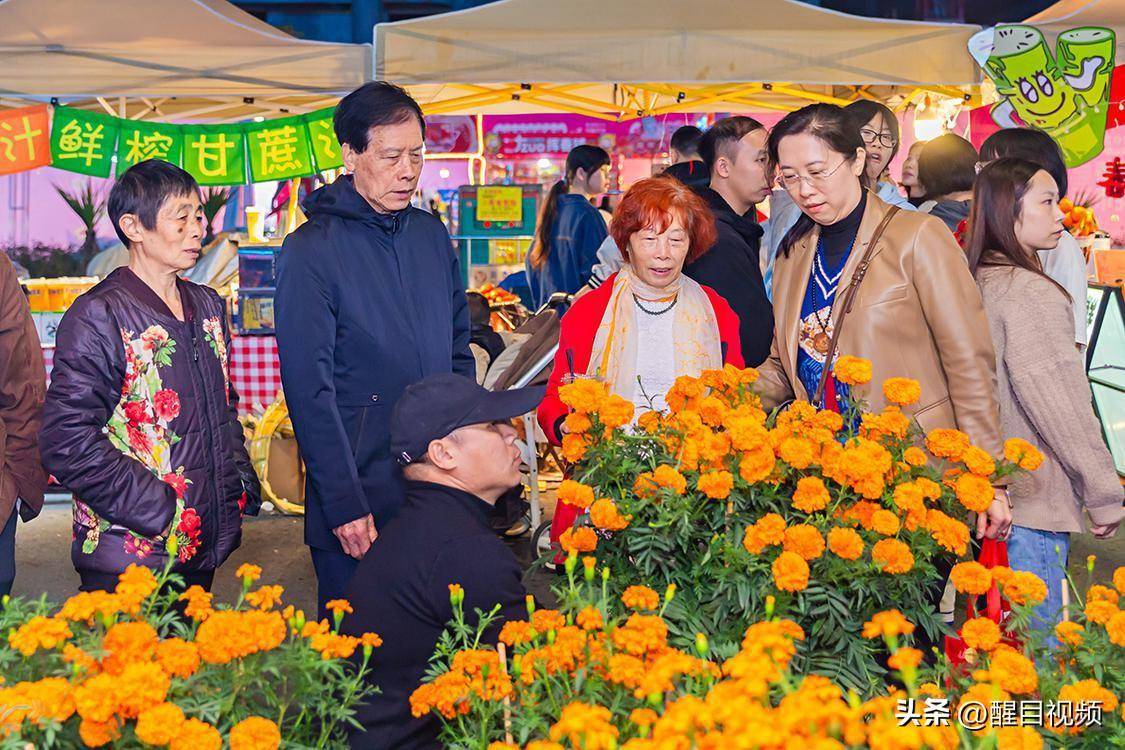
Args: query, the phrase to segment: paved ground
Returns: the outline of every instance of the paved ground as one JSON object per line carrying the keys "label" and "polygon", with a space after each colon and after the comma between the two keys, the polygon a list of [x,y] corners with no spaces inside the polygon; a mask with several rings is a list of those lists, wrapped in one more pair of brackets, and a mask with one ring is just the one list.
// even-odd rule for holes
{"label": "paved ground", "polygon": [[[242,562],[252,562],[263,567],[263,583],[280,584],[285,588],[285,600],[310,612],[315,610],[315,580],[308,551],[302,540],[302,519],[273,514],[246,520],[242,545],[218,572],[215,587],[217,600],[232,601],[240,585],[233,574]],[[18,595],[37,596],[45,593],[51,600],[60,601],[77,590],[78,578],[71,565],[69,553],[71,533],[69,505],[50,505],[38,519],[28,525],[19,524],[17,540],[17,575],[13,592]],[[1076,536],[1072,548],[1072,570],[1075,581],[1081,589],[1085,587],[1085,561],[1088,554],[1097,554],[1096,579],[1107,581],[1117,566],[1125,565],[1125,540],[1119,538],[1103,543],[1087,536]],[[526,581],[530,590],[539,597],[546,592],[552,579],[537,569]],[[512,545],[524,565],[530,564],[529,546],[525,538]]]}

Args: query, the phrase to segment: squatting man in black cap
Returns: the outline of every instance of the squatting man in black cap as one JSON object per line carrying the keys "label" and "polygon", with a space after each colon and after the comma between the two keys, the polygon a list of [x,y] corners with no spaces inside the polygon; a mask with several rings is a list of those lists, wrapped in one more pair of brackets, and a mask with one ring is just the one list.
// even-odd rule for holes
{"label": "squatting man in black cap", "polygon": [[503,621],[526,617],[522,571],[513,553],[490,528],[489,516],[499,496],[519,483],[522,458],[510,419],[535,409],[545,393],[542,387],[490,392],[460,374],[432,375],[405,389],[391,416],[391,453],[403,467],[406,500],[403,509],[380,533],[350,583],[348,599],[355,610],[342,624],[348,633],[377,632],[385,645],[376,653],[367,679],[381,691],[358,709],[357,718],[364,729],[352,731],[351,748],[378,749],[440,748],[436,717],[412,718],[408,697],[419,685],[441,634],[452,617],[449,584],[463,586],[466,621],[474,625],[476,608],[487,613],[500,604],[501,616],[485,635],[484,642],[494,644]]}

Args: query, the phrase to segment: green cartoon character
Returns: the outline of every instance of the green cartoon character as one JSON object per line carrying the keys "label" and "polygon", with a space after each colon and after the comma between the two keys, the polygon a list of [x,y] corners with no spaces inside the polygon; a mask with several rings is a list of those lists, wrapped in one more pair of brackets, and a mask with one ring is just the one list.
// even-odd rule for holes
{"label": "green cartoon character", "polygon": [[1050,50],[1041,32],[1031,25],[1003,25],[977,33],[970,42],[970,52],[994,82],[1001,99],[991,110],[993,120],[1002,127],[1031,126],[1048,132],[1061,147],[1067,166],[1073,167],[1088,161],[1102,152],[1116,42],[1113,30],[1099,27],[1074,28],[1058,36],[1055,56]]}

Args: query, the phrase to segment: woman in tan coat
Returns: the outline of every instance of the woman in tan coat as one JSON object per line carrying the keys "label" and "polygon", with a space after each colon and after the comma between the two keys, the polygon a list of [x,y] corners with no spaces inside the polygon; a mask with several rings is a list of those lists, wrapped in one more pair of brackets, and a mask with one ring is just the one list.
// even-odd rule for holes
{"label": "woman in tan coat", "polygon": [[1014,505],[1012,533],[1007,546],[1011,568],[1035,573],[1048,584],[1048,599],[1036,610],[1040,627],[1053,626],[1059,617],[1070,533],[1083,531],[1088,517],[1090,533],[1101,539],[1113,536],[1123,517],[1121,485],[1091,406],[1091,396],[1080,354],[1075,348],[1072,303],[1067,291],[1044,273],[1037,251],[1055,251],[1063,230],[1058,187],[1049,173],[1029,161],[1006,157],[989,163],[977,177],[967,251],[970,265],[980,287],[997,358],[1001,423],[1005,436],[1024,438],[1036,446],[1046,458],[1035,472],[1014,480],[1010,489]]}
{"label": "woman in tan coat", "polygon": [[[876,385],[891,377],[909,377],[920,381],[923,398],[908,411],[927,432],[936,428],[957,428],[967,433],[975,444],[997,456],[1002,450],[994,355],[980,296],[963,254],[946,227],[936,218],[893,208],[866,190],[864,141],[841,107],[816,103],[788,115],[771,130],[769,156],[780,172],[778,180],[804,213],[781,242],[773,278],[775,337],[770,357],[761,369],[760,387],[767,404],[773,406],[795,397],[816,402],[818,406],[839,410],[848,388],[824,370],[834,336],[837,352],[870,360]],[[977,535],[995,537],[1007,531],[1011,515],[1004,490],[998,489],[992,507],[977,520]],[[863,394],[874,411],[886,406],[880,387]]]}

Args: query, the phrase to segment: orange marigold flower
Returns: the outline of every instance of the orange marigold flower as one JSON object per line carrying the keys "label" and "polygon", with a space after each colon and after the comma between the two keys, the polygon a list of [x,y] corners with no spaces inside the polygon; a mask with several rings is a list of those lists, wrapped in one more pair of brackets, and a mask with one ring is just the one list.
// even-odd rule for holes
{"label": "orange marigold flower", "polygon": [[635,407],[633,403],[615,394],[609,394],[598,408],[599,419],[604,426],[610,429],[614,429],[629,424],[633,419]]}
{"label": "orange marigold flower", "polygon": [[580,747],[584,750],[612,750],[617,747],[618,730],[611,722],[611,711],[607,708],[574,701],[564,707],[558,719],[549,731],[550,739],[556,742],[566,740],[574,747]]}
{"label": "orange marigold flower", "polygon": [[335,614],[352,614],[354,611],[350,603],[345,599],[335,599],[327,602],[325,605],[326,610]]}
{"label": "orange marigold flower", "polygon": [[587,509],[594,501],[595,497],[593,488],[575,481],[569,479],[565,479],[559,484],[556,495],[558,500],[567,504],[583,510]]}
{"label": "orange marigold flower", "polygon": [[611,499],[603,498],[595,501],[589,508],[590,519],[594,526],[602,530],[612,532],[620,531],[628,527],[631,517],[621,515],[615,503]]}
{"label": "orange marigold flower", "polygon": [[[251,654],[275,649],[284,641],[287,631],[285,622],[280,613],[273,611],[264,612],[259,610],[235,611],[224,610],[215,612],[200,625],[196,635],[195,643],[204,662],[212,664],[224,664]],[[327,631],[327,621],[320,623],[306,623],[306,629]]]}
{"label": "orange marigold flower", "polygon": [[700,402],[699,407],[699,412],[703,423],[713,427],[717,427],[721,425],[729,412],[727,405],[718,397],[712,395],[703,398]]}
{"label": "orange marigold flower", "polygon": [[1120,566],[1115,569],[1113,576],[1113,583],[1115,588],[1120,594],[1125,595],[1125,566]]}
{"label": "orange marigold flower", "polygon": [[169,638],[158,642],[156,649],[156,659],[165,672],[174,677],[186,678],[195,673],[199,666],[201,661],[196,645],[179,638]]}
{"label": "orange marigold flower", "polygon": [[1085,629],[1081,624],[1071,621],[1062,621],[1056,625],[1055,630],[1056,638],[1062,643],[1072,646],[1080,646],[1084,638]]}
{"label": "orange marigold flower", "polygon": [[99,747],[107,745],[118,738],[119,734],[117,721],[113,719],[101,722],[83,719],[79,726],[79,736],[86,747]]}
{"label": "orange marigold flower", "polygon": [[176,735],[185,718],[182,710],[174,704],[163,702],[146,709],[138,715],[135,730],[138,739],[147,745],[160,746],[167,746]]}
{"label": "orange marigold flower", "polygon": [[990,681],[998,685],[1004,690],[1014,694],[1024,694],[1034,692],[1038,686],[1038,675],[1033,662],[1021,653],[1008,646],[1001,644],[991,654],[988,671]]}
{"label": "orange marigold flower", "polygon": [[241,721],[232,728],[229,736],[230,750],[276,750],[280,746],[281,736],[279,728],[273,721],[261,717],[251,716]]}
{"label": "orange marigold flower", "polygon": [[783,551],[774,561],[771,567],[775,584],[778,589],[783,591],[798,592],[807,588],[810,570],[808,564],[803,557],[793,552]]}
{"label": "orange marigold flower", "polygon": [[186,720],[181,726],[179,731],[169,744],[169,750],[222,750],[222,738],[218,730],[209,724],[200,720],[192,718]]}
{"label": "orange marigold flower", "polygon": [[622,596],[622,602],[628,608],[636,610],[655,610],[659,607],[660,601],[660,597],[658,593],[647,586],[639,585],[634,585],[626,588]]}
{"label": "orange marigold flower", "polygon": [[1001,641],[1001,632],[999,626],[992,620],[986,617],[979,617],[966,621],[962,627],[961,637],[969,647],[982,651],[992,651]]}
{"label": "orange marigold flower", "polygon": [[925,466],[928,460],[924,451],[916,447],[912,446],[904,450],[903,460],[912,467],[920,467]]}
{"label": "orange marigold flower", "polygon": [[105,654],[102,661],[104,667],[107,671],[115,674],[121,672],[127,664],[134,662],[145,662],[151,660],[155,653],[158,641],[157,631],[146,621],[116,623],[108,630],[104,638],[102,647]]}
{"label": "orange marigold flower", "polygon": [[951,571],[950,577],[957,591],[961,593],[973,595],[983,595],[992,587],[992,576],[990,570],[974,560],[955,564]]}
{"label": "orange marigold flower", "polygon": [[270,586],[263,586],[256,590],[246,593],[246,600],[249,605],[264,610],[268,610],[272,609],[281,603],[284,589],[279,585],[274,585]]}
{"label": "orange marigold flower", "polygon": [[555,610],[540,609],[534,612],[531,617],[531,624],[534,630],[539,633],[546,633],[551,630],[558,630],[565,626],[566,622],[565,618],[562,614]]}
{"label": "orange marigold flower", "polygon": [[843,527],[836,527],[831,529],[827,535],[828,547],[832,553],[845,560],[856,560],[863,554],[864,546],[863,540],[854,529]]}
{"label": "orange marigold flower", "polygon": [[979,513],[987,511],[994,499],[994,490],[988,478],[970,473],[964,473],[957,477],[955,484],[955,490],[957,498],[966,509]]}
{"label": "orange marigold flower", "polygon": [[871,361],[845,354],[837,359],[833,368],[833,373],[839,382],[852,386],[860,386],[870,382],[872,375]]}
{"label": "orange marigold flower", "polygon": [[925,527],[937,543],[946,550],[958,555],[964,554],[968,546],[970,533],[967,525],[960,521],[951,517],[936,509],[927,510],[924,520]]}
{"label": "orange marigold flower", "polygon": [[56,617],[62,620],[92,622],[96,615],[101,615],[107,618],[112,617],[121,611],[121,603],[115,594],[99,590],[88,592],[80,592],[66,600]]}
{"label": "orange marigold flower", "polygon": [[907,378],[895,377],[886,380],[883,384],[883,393],[886,400],[890,403],[902,406],[914,404],[921,398],[921,387],[919,381]]}
{"label": "orange marigold flower", "polygon": [[564,531],[559,540],[561,548],[567,552],[587,553],[595,550],[597,546],[597,536],[594,530],[587,526],[571,527]]}
{"label": "orange marigold flower", "polygon": [[875,613],[869,621],[865,622],[862,633],[863,637],[868,639],[897,637],[903,635],[911,635],[915,629],[914,624],[908,621],[898,609],[892,609]]}
{"label": "orange marigold flower", "polygon": [[825,509],[831,498],[827,488],[819,477],[811,476],[802,478],[798,481],[796,490],[793,495],[792,500],[794,507],[806,513],[811,513]]}
{"label": "orange marigold flower", "polygon": [[872,548],[872,559],[884,572],[892,574],[903,574],[909,572],[914,566],[914,557],[909,547],[904,543],[896,539],[882,539],[874,544]]}
{"label": "orange marigold flower", "polygon": [[536,634],[530,623],[525,621],[508,621],[503,626],[498,637],[499,641],[511,647],[514,647],[529,642],[534,638]]}
{"label": "orange marigold flower", "polygon": [[801,470],[808,468],[814,460],[814,446],[806,439],[795,437],[789,437],[782,441],[777,452],[778,457],[794,468]]}
{"label": "orange marigold flower", "polygon": [[198,585],[191,585],[178,598],[182,601],[188,601],[185,610],[185,615],[197,621],[203,621],[213,612],[211,603],[213,595]]}
{"label": "orange marigold flower", "polygon": [[1107,624],[1113,616],[1119,612],[1118,608],[1115,604],[1104,601],[1088,601],[1085,608],[1084,613],[1088,621],[1103,625]]}
{"label": "orange marigold flower", "polygon": [[64,662],[71,664],[83,670],[88,674],[93,672],[97,667],[97,661],[85,651],[71,644],[68,644],[63,648],[62,655]]}
{"label": "orange marigold flower", "polygon": [[776,513],[771,513],[764,516],[746,529],[743,540],[743,547],[752,554],[760,554],[766,547],[782,544],[786,525],[784,519]]}
{"label": "orange marigold flower", "polygon": [[912,669],[916,669],[921,662],[923,655],[919,649],[904,647],[897,650],[888,660],[888,665],[893,669],[902,672]]}
{"label": "orange marigold flower", "polygon": [[587,413],[574,411],[568,414],[565,418],[563,424],[569,434],[574,434],[579,435],[588,432],[592,427],[592,421]]}
{"label": "orange marigold flower", "polygon": [[26,623],[11,631],[8,638],[9,645],[25,657],[30,657],[39,649],[52,650],[73,636],[66,621],[40,616],[34,616]]}
{"label": "orange marigold flower", "polygon": [[997,750],[1042,750],[1044,743],[1042,737],[1034,727],[1028,726],[1006,726],[996,729]]}
{"label": "orange marigold flower", "polygon": [[104,723],[110,721],[118,709],[117,690],[117,678],[107,673],[102,673],[90,678],[76,688],[74,696],[77,713],[84,719],[99,723]]}
{"label": "orange marigold flower", "polygon": [[672,490],[674,494],[681,495],[685,494],[687,483],[685,477],[673,467],[666,465],[659,465],[653,473],[653,478],[657,485],[663,488],[667,488]]}
{"label": "orange marigold flower", "polygon": [[1002,593],[1008,598],[1011,603],[1019,605],[1030,604],[1034,605],[1043,602],[1047,597],[1047,586],[1042,580],[1032,573],[1024,571],[1019,571],[1013,573],[1007,580],[1002,583]]}
{"label": "orange marigold flower", "polygon": [[899,532],[901,525],[898,516],[891,511],[885,509],[881,509],[874,512],[871,519],[871,526],[874,531],[884,536],[893,536]]}
{"label": "orange marigold flower", "polygon": [[236,571],[236,577],[245,580],[249,579],[251,582],[256,581],[260,578],[262,571],[261,567],[250,563],[243,563]]}
{"label": "orange marigold flower", "polygon": [[590,444],[589,438],[584,434],[568,434],[562,437],[561,446],[562,456],[567,461],[571,463],[575,463],[581,460],[585,456]]}
{"label": "orange marigold flower", "polygon": [[1116,605],[1119,600],[1119,595],[1116,590],[1103,585],[1093,585],[1087,590],[1086,597],[1087,602],[1094,601],[1106,601]]}
{"label": "orange marigold flower", "polygon": [[823,554],[825,547],[824,538],[816,527],[809,524],[798,524],[789,527],[784,531],[783,549],[797,554],[807,561],[817,559]]}
{"label": "orange marigold flower", "polygon": [[733,489],[733,475],[726,470],[708,472],[700,474],[697,483],[698,490],[711,499],[722,500],[729,497]]}
{"label": "orange marigold flower", "polygon": [[377,633],[371,632],[365,632],[360,637],[361,646],[373,648],[380,648],[383,644],[383,640]]}
{"label": "orange marigold flower", "polygon": [[667,626],[663,619],[655,615],[644,615],[635,611],[628,619],[625,624],[616,628],[613,632],[611,638],[615,647],[629,654],[636,656],[643,656],[663,652],[667,647]]}
{"label": "orange marigold flower", "polygon": [[842,518],[847,521],[855,521],[862,527],[868,530],[872,530],[872,520],[874,513],[880,509],[879,504],[864,500],[855,503],[843,513]]}
{"label": "orange marigold flower", "polygon": [[[1064,685],[1060,690],[1058,696],[1058,703],[1069,703],[1074,706],[1082,704],[1100,704],[1103,714],[1111,714],[1116,711],[1119,701],[1112,691],[1105,688],[1096,679],[1086,679],[1078,682]],[[1082,732],[1086,727],[1077,726],[1069,729],[1069,733],[1074,734]],[[1055,724],[1054,728],[1058,729],[1060,724]]]}
{"label": "orange marigold flower", "polygon": [[1038,469],[1044,459],[1044,455],[1031,443],[1021,438],[1009,438],[1004,445],[1004,456],[1008,461],[1017,465],[1024,470],[1031,471]]}
{"label": "orange marigold flower", "polygon": [[157,580],[152,570],[147,567],[134,564],[130,564],[119,576],[118,582],[115,588],[115,593],[121,603],[123,610],[131,614],[139,612],[142,602],[157,589]]}
{"label": "orange marigold flower", "polygon": [[576,618],[577,625],[584,630],[589,631],[601,630],[604,626],[604,620],[601,612],[596,607],[588,606],[579,612]]}
{"label": "orange marigold flower", "polygon": [[995,471],[995,463],[993,459],[987,452],[980,448],[975,446],[971,446],[964,451],[961,460],[971,473],[987,477],[992,475]]}
{"label": "orange marigold flower", "polygon": [[958,430],[939,428],[931,431],[924,440],[928,451],[936,457],[958,462],[971,443],[968,435]]}
{"label": "orange marigold flower", "polygon": [[1118,646],[1125,647],[1125,612],[1118,611],[1111,616],[1105,626],[1112,643]]}
{"label": "orange marigold flower", "polygon": [[653,709],[641,708],[632,710],[628,719],[636,726],[643,728],[649,727],[656,723],[659,717]]}
{"label": "orange marigold flower", "polygon": [[743,480],[751,484],[761,482],[770,476],[775,466],[775,454],[768,443],[761,443],[742,453],[739,463],[739,473]]}
{"label": "orange marigold flower", "polygon": [[601,382],[592,378],[579,377],[559,388],[559,397],[562,402],[573,410],[588,413],[596,412],[608,395],[606,386]]}

